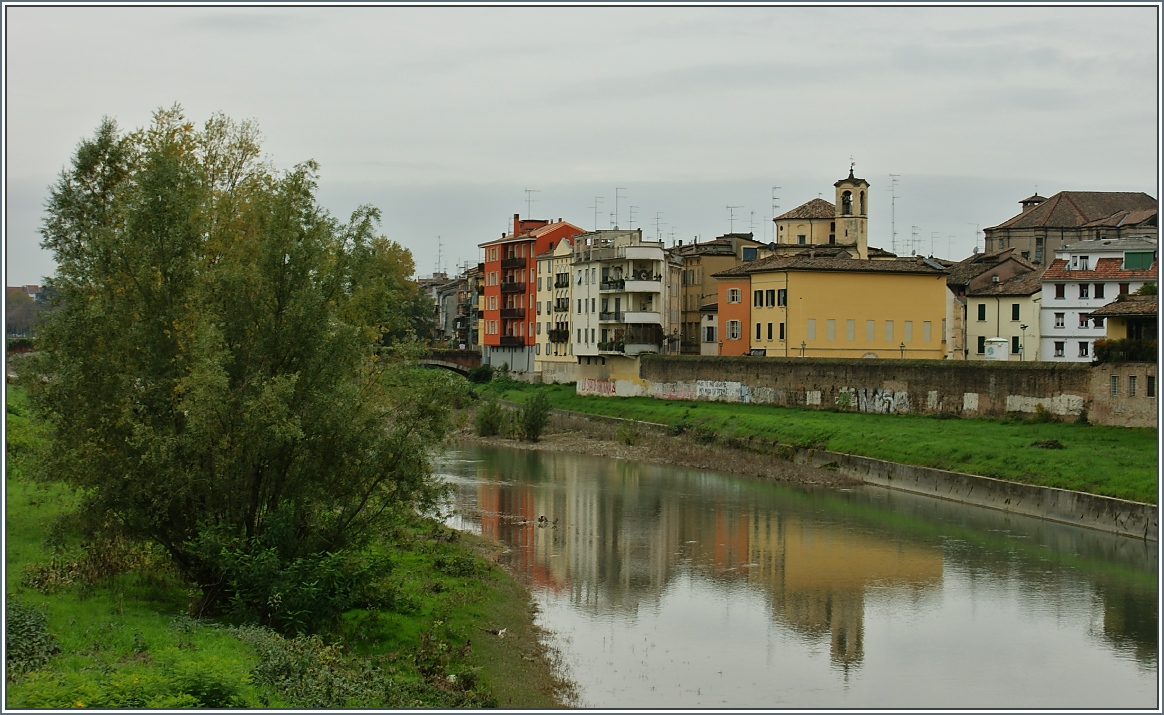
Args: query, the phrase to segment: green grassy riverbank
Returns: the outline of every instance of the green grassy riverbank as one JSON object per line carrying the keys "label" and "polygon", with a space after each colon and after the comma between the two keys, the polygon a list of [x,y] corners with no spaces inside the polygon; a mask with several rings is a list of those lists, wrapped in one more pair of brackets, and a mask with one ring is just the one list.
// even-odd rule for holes
{"label": "green grassy riverbank", "polygon": [[1157,430],[1029,420],[944,419],[915,415],[886,415],[780,407],[767,405],[661,400],[643,397],[615,398],[578,396],[573,385],[529,385],[501,379],[485,386],[484,393],[520,403],[539,391],[547,394],[553,408],[664,424],[697,440],[722,442],[754,449],[772,448],[773,444],[813,447],[896,462],[1079,491],[1157,504],[1158,482]]}
{"label": "green grassy riverbank", "polygon": [[71,515],[78,499],[64,484],[31,479],[38,451],[45,447],[44,436],[30,416],[22,390],[9,388],[7,396],[6,559],[8,618],[7,708],[211,708],[472,707],[545,708],[562,706],[563,686],[538,640],[528,591],[494,562],[499,545],[449,529],[429,518],[398,520],[369,547],[387,555],[392,566],[381,585],[386,595],[377,608],[348,610],[337,627],[313,637],[284,638],[267,629],[186,616],[193,594],[157,548],[142,544],[107,544],[89,549]]}

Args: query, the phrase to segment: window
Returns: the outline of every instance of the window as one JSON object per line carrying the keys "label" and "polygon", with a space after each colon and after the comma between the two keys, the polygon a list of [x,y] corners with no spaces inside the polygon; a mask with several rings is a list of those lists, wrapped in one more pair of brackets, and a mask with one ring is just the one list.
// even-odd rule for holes
{"label": "window", "polygon": [[1089,270],[1089,256],[1079,256],[1079,266],[1080,270]]}
{"label": "window", "polygon": [[536,334],[539,335],[541,334],[541,324],[539,321],[536,325]]}
{"label": "window", "polygon": [[1087,328],[1089,323],[1089,317],[1087,313],[1082,313],[1082,311],[1079,315],[1079,328]]}
{"label": "window", "polygon": [[762,307],[763,303],[763,290],[754,290],[754,296],[753,307]]}
{"label": "window", "polygon": [[894,321],[888,319],[885,323],[885,331],[884,329],[885,340],[888,342],[892,342],[894,339]]}
{"label": "window", "polygon": [[1080,341],[1078,344],[1079,348],[1078,357],[1089,357],[1089,341]]}
{"label": "window", "polygon": [[[541,354],[540,344],[535,344],[535,352],[536,356]],[[549,350],[547,345],[547,355],[549,354]]]}
{"label": "window", "polygon": [[1094,284],[1094,298],[1101,299],[1105,297],[1104,292],[1104,284],[1100,283]]}
{"label": "window", "polygon": [[871,343],[875,340],[875,321],[871,320],[866,320],[866,342]]}
{"label": "window", "polygon": [[595,329],[591,327],[590,332],[590,342],[595,342]]}
{"label": "window", "polygon": [[1119,283],[1119,294],[1124,295],[1129,293],[1129,283]]}
{"label": "window", "polygon": [[1133,375],[1128,375],[1128,397],[1136,397],[1137,387],[1137,376]]}
{"label": "window", "polygon": [[740,329],[741,325],[740,321],[732,320],[727,322],[727,335],[728,339],[735,340],[740,338]]}
{"label": "window", "polygon": [[923,321],[923,343],[929,344],[932,340],[932,325],[931,321]]}
{"label": "window", "polygon": [[855,320],[850,319],[846,321],[846,337],[847,341],[851,342],[855,342]]}
{"label": "window", "polygon": [[1020,340],[1019,336],[1012,336],[1011,343],[1011,354],[1018,354],[1020,351]]}
{"label": "window", "polygon": [[806,235],[800,233],[797,237],[797,243],[800,245],[805,245],[806,243]]}
{"label": "window", "polygon": [[1130,270],[1145,270],[1150,269],[1153,262],[1153,251],[1126,251],[1124,258],[1124,268]]}
{"label": "window", "polygon": [[1044,237],[1036,237],[1035,242],[1034,264],[1042,264],[1044,244]]}
{"label": "window", "polygon": [[985,321],[987,318],[987,308],[985,303],[981,303],[977,305],[977,321]]}
{"label": "window", "polygon": [[777,305],[782,307],[787,305],[787,289],[777,289]]}
{"label": "window", "polygon": [[1150,398],[1156,397],[1156,376],[1150,375],[1146,377],[1146,396]]}
{"label": "window", "polygon": [[742,257],[744,261],[751,261],[756,260],[757,256],[757,248],[753,247],[744,247],[742,250]]}
{"label": "window", "polygon": [[826,339],[829,341],[834,341],[836,336],[835,337],[836,329],[836,323],[835,319],[828,319],[826,322]]}
{"label": "window", "polygon": [[755,338],[758,342],[761,339],[762,323],[755,323]]}
{"label": "window", "polygon": [[765,290],[765,307],[774,307],[776,304],[776,291],[772,289]]}
{"label": "window", "polygon": [[537,281],[537,290],[540,291],[542,290],[542,278],[538,276]]}
{"label": "window", "polygon": [[1065,341],[1054,341],[1054,357],[1065,357]]}
{"label": "window", "polygon": [[809,340],[816,340],[816,319],[808,319],[806,329],[806,338]]}
{"label": "window", "polygon": [[977,353],[981,355],[985,353],[985,336],[977,336]]}
{"label": "window", "polygon": [[1081,299],[1088,299],[1090,296],[1090,285],[1085,283],[1078,286],[1079,293],[1078,297]]}
{"label": "window", "polygon": [[1011,321],[1020,321],[1020,304],[1014,303],[1011,307]]}
{"label": "window", "polygon": [[713,326],[706,326],[704,329],[704,342],[713,343],[716,341],[716,328]]}
{"label": "window", "polygon": [[1054,317],[1055,321],[1054,326],[1056,328],[1065,328],[1065,313],[1058,312],[1054,313]]}
{"label": "window", "polygon": [[582,314],[582,300],[578,298],[577,303],[577,314]]}
{"label": "window", "polygon": [[1112,375],[1110,378],[1110,396],[1114,397],[1119,395],[1119,375]]}
{"label": "window", "polygon": [[536,312],[537,316],[542,314],[541,306],[541,302],[539,301],[536,306]]}
{"label": "window", "polygon": [[1055,284],[1055,299],[1065,299],[1065,284]]}
{"label": "window", "polygon": [[580,270],[576,271],[576,283],[580,285],[582,284],[582,272],[583,271]]}
{"label": "window", "polygon": [[591,298],[590,312],[595,312],[595,298]]}
{"label": "window", "polygon": [[1104,317],[1099,316],[1097,317],[1093,317],[1093,326],[1096,328],[1104,328]]}
{"label": "window", "polygon": [[913,321],[904,321],[904,342],[909,343],[913,341]]}
{"label": "window", "polygon": [[779,325],[779,340],[784,342],[785,338],[785,323],[781,322]]}
{"label": "window", "polygon": [[581,329],[577,329],[577,337],[576,342],[581,343],[582,341]]}
{"label": "window", "polygon": [[727,290],[727,303],[741,303],[741,293],[740,289],[735,288],[731,288]]}
{"label": "window", "polygon": [[773,338],[773,323],[769,322],[767,325],[767,340],[771,341]]}

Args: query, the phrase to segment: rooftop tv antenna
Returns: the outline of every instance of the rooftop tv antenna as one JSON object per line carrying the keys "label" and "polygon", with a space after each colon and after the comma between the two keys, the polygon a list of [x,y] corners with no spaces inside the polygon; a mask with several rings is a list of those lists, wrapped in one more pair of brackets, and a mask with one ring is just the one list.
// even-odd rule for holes
{"label": "rooftop tv antenna", "polygon": [[911,239],[910,243],[911,251],[911,255],[916,255],[919,241],[919,227],[915,225],[911,227]]}
{"label": "rooftop tv antenna", "polygon": [[979,223],[975,223],[967,222],[967,225],[975,225],[974,243],[974,247],[973,251],[976,255],[978,252],[978,245]]}
{"label": "rooftop tv antenna", "polygon": [[931,249],[929,254],[930,258],[934,256],[936,242],[939,232],[931,232]]}
{"label": "rooftop tv antenna", "polygon": [[629,207],[629,216],[628,225],[630,229],[634,230],[634,224],[636,221],[635,212],[639,207],[633,205]]}
{"label": "rooftop tv antenna", "polygon": [[889,176],[891,180],[890,184],[891,196],[891,252],[897,253],[895,222],[895,211],[896,189],[900,175],[891,173]]}
{"label": "rooftop tv antenna", "polygon": [[442,253],[442,247],[441,238],[438,234],[437,239],[438,249],[436,262],[434,270],[434,278],[435,274],[441,271]]}
{"label": "rooftop tv antenna", "polygon": [[734,210],[737,209],[742,208],[742,206],[729,206],[731,205],[725,207],[729,210],[729,233],[734,233]]}
{"label": "rooftop tv antenna", "polygon": [[599,207],[602,201],[603,201],[603,197],[599,196],[595,198],[595,202],[593,206],[587,208],[594,209],[594,230],[597,231],[597,223]]}
{"label": "rooftop tv antenna", "polygon": [[[779,197],[777,195],[781,188],[780,186],[773,186],[771,191],[772,211],[773,222],[780,215],[779,206]],[[772,241],[776,241],[776,227],[774,223],[771,226],[773,233]]]}
{"label": "rooftop tv antenna", "polygon": [[666,223],[661,221],[661,217],[663,214],[663,212],[657,212],[655,224],[656,228],[656,240],[661,240],[662,235],[660,230],[662,225]]}
{"label": "rooftop tv antenna", "polygon": [[754,222],[755,210],[750,211],[749,226],[749,231],[754,237]]}
{"label": "rooftop tv antenna", "polygon": [[540,190],[533,190],[528,188],[524,190],[526,194],[527,210],[527,218],[532,218],[531,205],[535,200],[532,198],[532,194],[540,192]]}
{"label": "rooftop tv antenna", "polygon": [[624,194],[622,197],[620,197],[619,192],[622,191],[626,191],[626,187],[616,187],[615,203],[614,220],[614,228],[617,229],[618,227],[619,214],[618,209],[618,203],[620,198],[626,198]]}

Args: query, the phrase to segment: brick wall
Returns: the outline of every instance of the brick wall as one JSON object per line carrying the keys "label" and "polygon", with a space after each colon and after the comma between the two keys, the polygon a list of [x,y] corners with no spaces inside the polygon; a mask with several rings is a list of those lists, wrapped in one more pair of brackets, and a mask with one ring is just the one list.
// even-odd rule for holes
{"label": "brick wall", "polygon": [[[1158,426],[1158,384],[1153,385],[1152,396],[1148,397],[1149,377],[1154,384],[1157,378],[1158,366],[1154,363],[1118,363],[1101,365],[1091,369],[1091,400],[1089,419],[1099,424],[1113,424],[1127,426],[1154,427]],[[1117,378],[1113,391],[1112,376]],[[1131,392],[1134,377],[1135,395]]]}

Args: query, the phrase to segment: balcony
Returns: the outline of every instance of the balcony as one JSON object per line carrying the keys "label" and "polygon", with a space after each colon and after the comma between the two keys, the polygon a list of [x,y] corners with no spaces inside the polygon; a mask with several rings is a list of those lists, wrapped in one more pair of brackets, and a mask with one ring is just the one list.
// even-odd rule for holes
{"label": "balcony", "polygon": [[598,349],[600,353],[608,353],[623,354],[625,349],[625,345],[623,341],[611,341],[601,342],[598,343]]}
{"label": "balcony", "polygon": [[527,264],[527,259],[523,257],[519,257],[517,258],[505,258],[501,260],[501,268],[504,269],[525,268]]}
{"label": "balcony", "polygon": [[568,312],[569,310],[569,302],[564,302],[562,303],[556,303],[553,308],[553,312],[557,313]]}
{"label": "balcony", "polygon": [[653,276],[655,277],[633,279],[626,281],[625,292],[643,292],[656,293],[661,292],[661,276]]}
{"label": "balcony", "polygon": [[525,316],[525,308],[502,308],[500,311],[500,317],[503,319],[523,319]]}
{"label": "balcony", "polygon": [[624,313],[618,312],[599,312],[599,322],[621,322],[624,315]]}
{"label": "balcony", "polygon": [[570,334],[568,327],[564,329],[556,329],[548,331],[548,337],[551,342],[556,343],[560,343],[569,342]]}
{"label": "balcony", "polygon": [[602,281],[600,284],[600,291],[620,291],[624,290],[626,281],[621,279],[619,280],[612,280]]}
{"label": "balcony", "polygon": [[512,293],[523,293],[526,289],[526,284],[523,282],[507,282],[501,284],[501,291],[503,294]]}
{"label": "balcony", "polygon": [[554,288],[560,289],[570,287],[570,280],[568,274],[557,274],[554,284]]}
{"label": "balcony", "polygon": [[521,347],[525,345],[525,339],[520,336],[500,336],[500,346],[507,347]]}
{"label": "balcony", "polygon": [[624,318],[622,322],[640,324],[647,324],[662,325],[661,313],[649,311],[627,311],[623,314]]}

